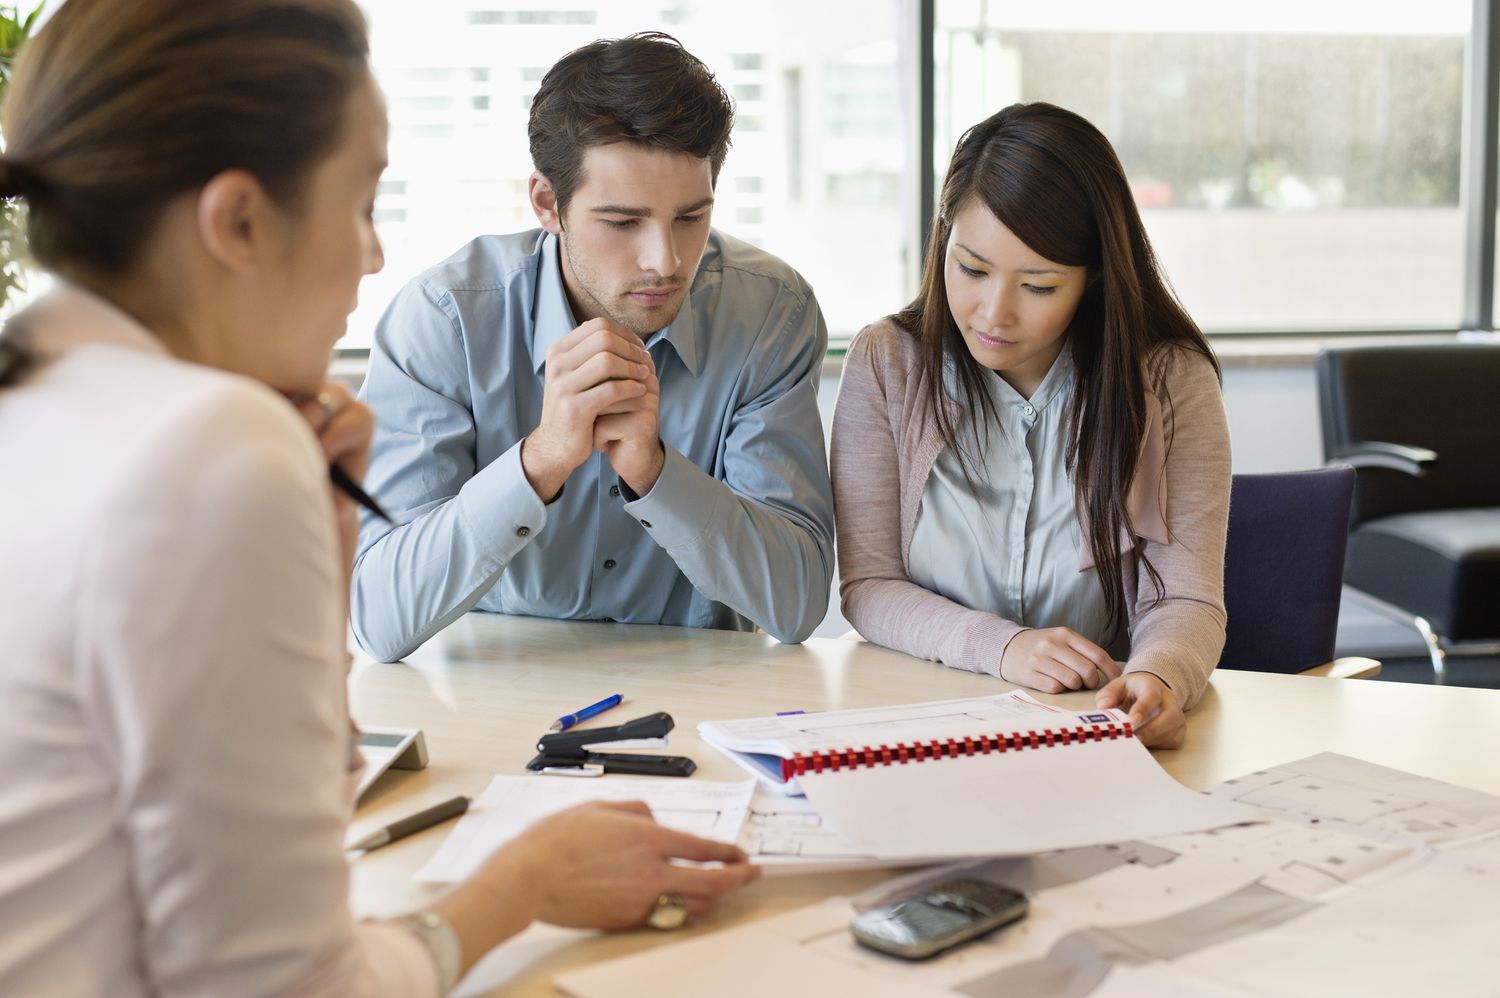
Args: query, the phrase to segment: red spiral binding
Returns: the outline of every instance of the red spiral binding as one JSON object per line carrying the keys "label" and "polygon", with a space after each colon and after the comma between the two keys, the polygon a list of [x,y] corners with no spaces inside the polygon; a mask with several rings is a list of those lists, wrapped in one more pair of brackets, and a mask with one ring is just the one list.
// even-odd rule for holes
{"label": "red spiral binding", "polygon": [[840,749],[808,754],[797,753],[781,762],[781,775],[784,780],[829,770],[836,771],[842,768],[889,766],[894,762],[902,764],[962,756],[1073,744],[1133,737],[1133,726],[1126,721],[1101,726],[1052,729],[991,736],[983,735],[919,742]]}

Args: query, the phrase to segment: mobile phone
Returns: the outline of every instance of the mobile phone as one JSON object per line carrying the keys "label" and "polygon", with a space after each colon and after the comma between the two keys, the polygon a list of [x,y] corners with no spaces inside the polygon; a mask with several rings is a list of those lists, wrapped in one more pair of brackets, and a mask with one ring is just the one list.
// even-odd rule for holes
{"label": "mobile phone", "polygon": [[861,914],[851,922],[850,928],[856,942],[884,953],[911,960],[925,959],[1024,917],[1030,905],[1025,894],[1004,886],[972,878],[959,878],[925,886],[913,893]]}

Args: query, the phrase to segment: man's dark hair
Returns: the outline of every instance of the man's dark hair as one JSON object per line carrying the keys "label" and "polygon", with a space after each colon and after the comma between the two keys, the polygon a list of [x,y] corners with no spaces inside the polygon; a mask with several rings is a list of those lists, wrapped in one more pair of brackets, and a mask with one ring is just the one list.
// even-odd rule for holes
{"label": "man's dark hair", "polygon": [[531,107],[528,132],[534,167],[551,182],[560,215],[581,181],[584,150],[591,146],[629,142],[709,160],[714,184],[728,151],[734,114],[733,103],[709,69],[671,36],[660,32],[642,32],[624,38],[595,41],[564,56],[545,75]]}

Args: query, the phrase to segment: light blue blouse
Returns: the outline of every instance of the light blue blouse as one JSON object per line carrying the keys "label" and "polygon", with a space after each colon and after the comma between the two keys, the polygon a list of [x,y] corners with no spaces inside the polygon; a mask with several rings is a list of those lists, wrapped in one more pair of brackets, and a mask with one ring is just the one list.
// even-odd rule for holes
{"label": "light blue blouse", "polygon": [[[1110,627],[1103,590],[1093,569],[1079,572],[1081,537],[1073,485],[1066,467],[1067,432],[1076,372],[1070,350],[1064,349],[1029,400],[996,375],[986,378],[997,415],[972,466],[975,487],[971,490],[954,448],[946,448],[937,456],[926,483],[908,554],[910,578],[918,584],[972,609],[993,613],[1028,627],[1069,627],[1123,660],[1129,644],[1123,628]],[[974,437],[965,426],[959,446],[975,450]]]}

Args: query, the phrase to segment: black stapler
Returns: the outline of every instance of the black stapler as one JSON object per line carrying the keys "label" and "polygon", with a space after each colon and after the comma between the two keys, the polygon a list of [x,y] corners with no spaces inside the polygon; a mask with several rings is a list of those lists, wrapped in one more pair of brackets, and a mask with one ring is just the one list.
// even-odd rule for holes
{"label": "black stapler", "polygon": [[572,775],[601,775],[613,773],[639,775],[685,777],[695,772],[696,764],[688,757],[593,751],[590,747],[617,741],[664,738],[675,726],[672,717],[664,712],[658,712],[611,727],[567,731],[543,735],[537,743],[538,754],[527,763],[527,770]]}

